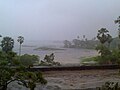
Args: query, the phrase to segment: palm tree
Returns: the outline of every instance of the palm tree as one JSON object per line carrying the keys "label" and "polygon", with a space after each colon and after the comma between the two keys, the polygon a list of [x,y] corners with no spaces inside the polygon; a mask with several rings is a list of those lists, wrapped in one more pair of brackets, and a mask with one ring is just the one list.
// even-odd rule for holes
{"label": "palm tree", "polygon": [[21,54],[21,46],[24,41],[24,37],[20,36],[19,36],[17,40],[20,44],[19,51],[19,57]]}
{"label": "palm tree", "polygon": [[119,24],[119,29],[118,27],[119,33],[118,35],[120,39],[120,15],[117,19],[116,21],[115,19],[115,24]]}
{"label": "palm tree", "polygon": [[120,15],[117,19],[116,21],[115,19],[115,25],[116,23],[120,24]]}
{"label": "palm tree", "polygon": [[4,37],[2,41],[1,42],[1,46],[3,51],[7,53],[10,51],[12,51],[12,50],[14,46],[14,40],[10,37]]}
{"label": "palm tree", "polygon": [[99,30],[98,31],[97,37],[99,41],[100,40],[101,43],[103,44],[108,40],[109,34],[106,33],[110,32],[105,28],[102,28]]}

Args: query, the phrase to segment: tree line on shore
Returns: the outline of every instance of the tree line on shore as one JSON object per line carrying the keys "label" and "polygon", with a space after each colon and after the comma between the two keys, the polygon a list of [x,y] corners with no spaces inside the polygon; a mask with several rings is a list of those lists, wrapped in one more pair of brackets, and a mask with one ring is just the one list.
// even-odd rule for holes
{"label": "tree line on shore", "polygon": [[[80,36],[77,36],[77,38],[70,41],[69,40],[65,40],[63,41],[64,47],[65,48],[76,48],[91,49],[96,49],[96,47],[102,43],[103,44],[107,47],[107,46],[112,49],[116,48],[117,50],[119,43],[120,45],[120,38],[119,40],[120,36],[120,35],[119,35],[115,37],[114,38],[109,34],[109,30],[108,30],[105,28],[100,28],[102,29],[98,30],[98,34],[93,38],[90,40],[85,36],[87,35],[83,35],[82,39],[80,39]],[[119,17],[116,21],[115,19],[115,23],[118,23],[119,25]],[[120,30],[119,31],[118,29],[119,33],[120,34]],[[108,35],[105,35],[106,34]]]}
{"label": "tree line on shore", "polygon": [[64,48],[83,48],[90,49],[94,49],[97,44],[99,43],[97,39],[96,41],[96,37],[92,38],[94,39],[88,40],[85,35],[83,35],[83,39],[81,40],[78,35],[77,38],[72,40],[73,41],[65,40],[63,41],[64,45]]}

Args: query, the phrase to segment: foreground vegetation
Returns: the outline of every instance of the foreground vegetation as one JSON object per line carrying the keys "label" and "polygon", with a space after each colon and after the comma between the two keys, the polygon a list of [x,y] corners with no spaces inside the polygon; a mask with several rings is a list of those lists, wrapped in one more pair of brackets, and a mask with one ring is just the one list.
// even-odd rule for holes
{"label": "foreground vegetation", "polygon": [[45,55],[44,60],[41,61],[39,65],[44,66],[59,66],[62,65],[58,62],[55,62],[54,59],[55,55],[54,57],[54,53],[53,53],[49,55]]}
{"label": "foreground vegetation", "polygon": [[[118,23],[119,24],[119,28],[118,30],[119,34],[118,35],[118,39],[117,37],[114,41],[115,44],[112,43],[112,47],[113,46],[111,49],[110,45],[111,47],[111,42],[113,41],[112,36],[107,32],[109,32],[106,28],[102,28],[99,30],[98,31],[97,37],[100,42],[100,43],[101,44],[97,45],[96,50],[98,51],[99,55],[99,56],[87,58],[84,58],[82,61],[83,64],[85,64],[85,62],[92,62],[90,61],[96,62],[93,64],[101,64],[99,65],[104,64],[120,64],[120,15],[116,21],[115,19],[115,23]],[[120,90],[120,86],[119,86],[118,82],[114,82],[114,81],[112,82],[105,82],[105,84],[100,87],[97,88],[97,90]],[[115,43],[116,42],[118,43]]]}
{"label": "foreground vegetation", "polygon": [[105,84],[100,87],[97,87],[97,90],[120,90],[120,87],[117,81],[116,83],[114,82],[106,82]]}
{"label": "foreground vegetation", "polygon": [[[120,64],[120,43],[119,45],[120,42],[118,42],[120,38],[120,32],[117,39],[116,37],[117,44],[115,48],[112,48],[110,47],[113,40],[112,36],[110,35],[108,30],[105,28],[100,28],[102,29],[98,30],[97,39],[98,39],[100,43],[96,46],[96,50],[98,51],[99,55],[99,56],[87,58],[83,59],[82,63],[94,61],[92,62],[95,62],[95,64],[101,64],[99,65],[104,64]],[[119,20],[120,16],[116,21],[115,19],[115,23],[119,23],[118,24],[120,23],[120,18]],[[119,27],[120,29],[120,24]]]}
{"label": "foreground vegetation", "polygon": [[39,64],[41,66],[41,65],[43,66],[47,66],[60,65],[60,63],[59,62],[55,62],[54,59],[54,53],[45,56],[44,60],[41,61],[40,64],[39,63],[39,57],[38,55],[31,55],[27,54],[21,55],[21,50],[22,46],[21,48],[23,41],[24,43],[24,38],[21,36],[19,36],[17,41],[18,41],[20,45],[19,49],[19,53],[17,56],[17,53],[13,52],[14,44],[14,39],[13,39],[10,37],[3,37],[3,40],[1,41],[0,58],[0,73],[1,71],[0,76],[0,90],[7,90],[7,86],[11,83],[14,82],[19,83],[17,84],[27,87],[25,88],[30,88],[30,90],[34,90],[36,86],[36,83],[46,84],[47,82],[44,78],[41,72],[32,72],[27,70],[27,68],[30,68],[34,66],[34,64],[38,65]]}
{"label": "foreground vegetation", "polygon": [[[27,87],[25,88],[30,88],[30,90],[34,90],[36,86],[36,83],[46,84],[47,82],[43,77],[41,72],[35,72],[27,71],[26,68],[28,68],[29,64],[28,63],[28,62],[26,62],[25,58],[32,61],[29,62],[31,64],[33,64],[32,59],[33,61],[33,58],[35,63],[37,61],[37,57],[34,55],[22,55],[21,57],[21,44],[23,43],[20,43],[20,49],[19,56],[14,52],[12,50],[14,46],[14,40],[10,37],[4,37],[2,41],[1,42],[0,58],[0,90],[7,90],[8,85],[11,83],[17,81],[15,82],[19,84],[20,85]],[[19,39],[22,40],[24,39]],[[20,40],[19,42],[21,42]],[[28,66],[26,66],[27,64]]]}

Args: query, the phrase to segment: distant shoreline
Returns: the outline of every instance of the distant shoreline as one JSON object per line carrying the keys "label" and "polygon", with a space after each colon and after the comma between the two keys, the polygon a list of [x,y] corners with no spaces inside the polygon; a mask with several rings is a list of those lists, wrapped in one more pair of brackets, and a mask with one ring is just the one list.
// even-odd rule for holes
{"label": "distant shoreline", "polygon": [[62,48],[58,48],[48,47],[39,47],[34,49],[35,50],[44,50],[42,51],[47,50],[49,51],[50,50],[66,50]]}
{"label": "distant shoreline", "polygon": [[35,47],[37,46],[27,45],[22,45],[22,47]]}

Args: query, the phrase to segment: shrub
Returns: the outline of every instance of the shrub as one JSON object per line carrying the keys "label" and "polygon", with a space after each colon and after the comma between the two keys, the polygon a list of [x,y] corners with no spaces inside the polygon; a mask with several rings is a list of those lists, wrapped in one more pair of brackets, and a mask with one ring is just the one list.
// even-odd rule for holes
{"label": "shrub", "polygon": [[41,61],[40,65],[45,66],[60,66],[60,63],[59,62],[55,62],[54,59],[55,55],[54,57],[54,53],[53,53],[49,55],[45,55],[44,59],[45,60]]}
{"label": "shrub", "polygon": [[106,82],[105,84],[100,87],[97,87],[97,90],[120,90],[120,86],[118,85],[118,81],[117,83],[113,82]]}
{"label": "shrub", "polygon": [[25,66],[27,67],[32,66],[34,66],[32,65],[39,62],[39,56],[35,55],[31,55],[25,54],[21,56],[20,57],[20,63]]}

